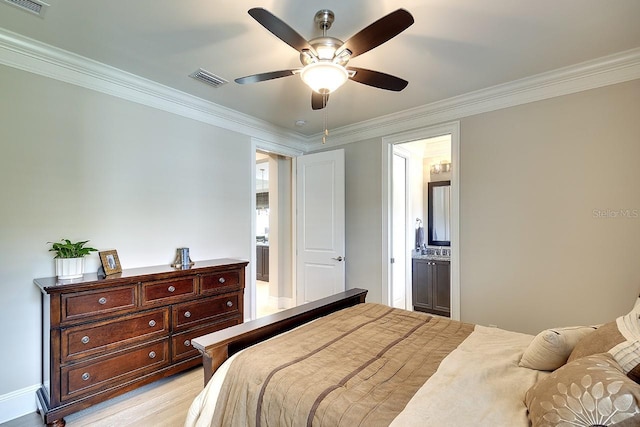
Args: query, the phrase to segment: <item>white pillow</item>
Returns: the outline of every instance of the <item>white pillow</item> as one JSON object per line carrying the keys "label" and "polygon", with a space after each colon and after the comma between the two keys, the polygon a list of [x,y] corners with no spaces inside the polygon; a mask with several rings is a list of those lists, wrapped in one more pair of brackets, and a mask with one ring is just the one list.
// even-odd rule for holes
{"label": "white pillow", "polygon": [[571,327],[548,329],[541,332],[536,336],[525,351],[518,366],[537,370],[552,371],[564,365],[576,344],[583,337],[596,329],[594,326],[578,326]]}

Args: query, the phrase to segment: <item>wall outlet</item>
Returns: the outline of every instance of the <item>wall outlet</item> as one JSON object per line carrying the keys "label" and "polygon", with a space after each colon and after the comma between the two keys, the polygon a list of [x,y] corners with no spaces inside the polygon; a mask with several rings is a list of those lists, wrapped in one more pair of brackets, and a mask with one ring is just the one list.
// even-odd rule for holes
{"label": "wall outlet", "polygon": [[488,326],[492,328],[497,328],[497,325],[493,324],[489,324]]}

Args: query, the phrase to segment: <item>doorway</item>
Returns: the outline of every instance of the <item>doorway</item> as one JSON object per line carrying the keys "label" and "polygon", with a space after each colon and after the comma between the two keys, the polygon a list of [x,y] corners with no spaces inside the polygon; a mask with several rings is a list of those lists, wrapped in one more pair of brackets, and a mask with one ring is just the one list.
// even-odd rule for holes
{"label": "doorway", "polygon": [[[383,259],[388,260],[383,265],[383,288],[387,293],[387,305],[402,306],[401,295],[404,290],[404,306],[411,311],[415,305],[413,300],[412,277],[413,252],[416,244],[416,228],[422,224],[424,231],[424,240],[427,244],[427,185],[431,178],[431,171],[445,171],[449,175],[441,174],[433,178],[437,180],[449,179],[451,187],[450,205],[450,247],[436,247],[441,254],[442,248],[449,258],[448,276],[449,291],[447,295],[451,318],[460,320],[459,204],[459,153],[459,122],[453,122],[383,138],[383,176],[386,177],[383,187],[383,202],[386,206],[383,210]],[[404,181],[405,207],[398,210],[394,207],[402,197],[394,196],[394,191],[403,191],[403,186],[397,184],[396,180]],[[433,152],[424,152],[427,142],[433,143],[438,141],[441,148]],[[397,216],[404,217],[404,232],[395,220]],[[404,177],[394,177],[403,174],[393,170],[399,163],[404,172]],[[405,159],[404,169],[399,160],[400,156]],[[398,261],[404,257],[406,262]],[[442,294],[437,297],[442,301]],[[399,251],[401,256],[397,257]]]}
{"label": "doorway", "polygon": [[292,158],[256,149],[255,156],[255,187],[256,191],[255,206],[255,277],[256,319],[293,306],[292,253],[292,199]]}

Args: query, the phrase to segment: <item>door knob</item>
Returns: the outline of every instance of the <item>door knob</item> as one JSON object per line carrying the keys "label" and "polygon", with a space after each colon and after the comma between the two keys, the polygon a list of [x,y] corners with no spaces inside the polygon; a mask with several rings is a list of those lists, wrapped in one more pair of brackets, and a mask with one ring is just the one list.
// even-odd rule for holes
{"label": "door knob", "polygon": [[341,256],[336,257],[332,258],[333,259],[340,262],[344,260],[345,259]]}

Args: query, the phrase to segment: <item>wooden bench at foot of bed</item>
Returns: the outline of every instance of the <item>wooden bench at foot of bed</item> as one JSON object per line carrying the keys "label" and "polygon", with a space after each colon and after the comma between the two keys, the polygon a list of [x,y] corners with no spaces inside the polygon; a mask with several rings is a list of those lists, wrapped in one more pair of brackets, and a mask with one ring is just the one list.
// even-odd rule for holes
{"label": "wooden bench at foot of bed", "polygon": [[347,291],[251,321],[231,327],[193,339],[191,343],[203,356],[203,363],[206,385],[213,374],[225,360],[232,355],[245,348],[323,316],[357,304],[364,303],[368,290],[356,288]]}

